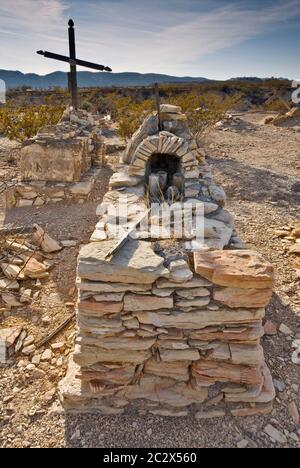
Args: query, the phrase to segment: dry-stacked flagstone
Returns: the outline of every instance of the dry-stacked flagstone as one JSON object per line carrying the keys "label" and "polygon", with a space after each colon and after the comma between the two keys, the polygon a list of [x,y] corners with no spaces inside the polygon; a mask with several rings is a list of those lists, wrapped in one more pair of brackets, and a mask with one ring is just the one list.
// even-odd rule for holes
{"label": "dry-stacked flagstone", "polygon": [[[265,363],[260,340],[263,334],[262,320],[272,293],[273,268],[259,253],[244,248],[235,231],[233,217],[224,209],[225,195],[222,189],[214,184],[202,151],[197,145],[187,126],[186,119],[177,106],[162,105],[163,131],[158,132],[157,115],[148,117],[129,143],[118,171],[111,178],[110,189],[105,196],[99,212],[101,216],[89,244],[81,249],[78,265],[78,332],[75,351],[70,361],[68,373],[59,386],[65,409],[79,411],[97,411],[107,414],[120,414],[129,403],[139,406],[139,410],[167,416],[182,416],[192,411],[197,418],[220,416],[229,411],[235,415],[262,414],[270,411],[275,394],[270,373]],[[116,205],[120,197],[126,197],[130,214],[123,224],[124,231],[131,229],[147,207],[145,178],[147,162],[153,153],[176,155],[180,159],[185,188],[185,199],[201,204],[205,213],[204,244],[200,247],[193,231],[185,232],[173,247],[154,218],[148,232],[139,231],[134,238],[130,238],[117,253],[108,258],[109,251],[117,244],[119,234],[111,221],[107,208],[109,203]]]}
{"label": "dry-stacked flagstone", "polygon": [[14,184],[11,189],[6,192],[6,207],[14,207],[41,206],[47,203],[56,203],[66,199],[81,201],[89,197],[100,169],[96,167],[101,166],[105,149],[100,136],[98,123],[91,114],[83,110],[73,111],[67,108],[57,125],[49,125],[40,129],[36,136],[25,141],[21,148],[19,161],[21,180]]}

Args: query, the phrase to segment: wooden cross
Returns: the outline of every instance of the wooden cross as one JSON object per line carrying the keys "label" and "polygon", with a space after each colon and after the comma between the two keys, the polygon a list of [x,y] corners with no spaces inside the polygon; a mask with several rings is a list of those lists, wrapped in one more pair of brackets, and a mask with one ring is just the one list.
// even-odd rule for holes
{"label": "wooden cross", "polygon": [[77,74],[76,65],[85,67],[101,71],[106,71],[110,72],[112,71],[110,67],[89,62],[78,59],[76,58],[75,37],[74,22],[71,18],[68,23],[69,54],[69,56],[65,56],[41,50],[37,51],[37,54],[42,55],[47,58],[55,59],[56,60],[66,62],[70,64],[70,71],[68,75],[69,79],[69,87],[71,91],[72,101],[72,105],[73,109],[77,109],[78,104],[77,81]]}
{"label": "wooden cross", "polygon": [[159,86],[158,84],[159,83],[155,83],[154,86],[155,96],[155,100],[157,109],[158,121],[158,130],[161,131],[162,129],[161,117],[160,106]]}

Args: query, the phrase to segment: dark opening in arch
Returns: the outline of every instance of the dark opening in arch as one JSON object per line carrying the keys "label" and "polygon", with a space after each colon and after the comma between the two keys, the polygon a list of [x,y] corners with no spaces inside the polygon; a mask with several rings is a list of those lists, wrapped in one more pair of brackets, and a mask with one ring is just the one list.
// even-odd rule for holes
{"label": "dark opening in arch", "polygon": [[151,155],[151,156],[148,162],[146,174],[147,180],[151,173],[156,173],[160,171],[165,171],[168,175],[167,182],[167,186],[171,186],[173,175],[176,173],[181,172],[181,168],[180,159],[176,156],[167,154],[155,153]]}

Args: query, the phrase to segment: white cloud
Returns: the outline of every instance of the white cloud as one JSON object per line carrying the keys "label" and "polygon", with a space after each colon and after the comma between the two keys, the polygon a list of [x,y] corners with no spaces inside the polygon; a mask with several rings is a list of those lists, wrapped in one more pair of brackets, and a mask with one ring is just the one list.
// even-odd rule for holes
{"label": "white cloud", "polygon": [[[0,6],[0,51],[1,61],[0,68],[18,69],[35,72],[43,71],[43,63],[38,70],[39,57],[34,53],[38,49],[45,48],[45,42],[61,42],[64,40],[65,26],[64,13],[67,7],[61,0],[2,0]],[[44,69],[47,72],[47,65]]]}
{"label": "white cloud", "polygon": [[29,33],[34,34],[39,34],[44,35],[46,30],[54,31],[62,26],[63,11],[67,8],[60,0],[8,0],[0,3],[0,18],[1,30],[6,32],[25,36]]}

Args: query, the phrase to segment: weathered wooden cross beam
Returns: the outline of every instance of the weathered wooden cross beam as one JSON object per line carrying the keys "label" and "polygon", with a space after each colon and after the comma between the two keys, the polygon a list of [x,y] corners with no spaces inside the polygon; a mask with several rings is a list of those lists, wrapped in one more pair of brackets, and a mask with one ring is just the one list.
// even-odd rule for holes
{"label": "weathered wooden cross beam", "polygon": [[161,131],[162,129],[161,117],[160,106],[160,105],[159,86],[157,82],[154,85],[155,96],[155,100],[157,109],[158,121],[158,130]]}
{"label": "weathered wooden cross beam", "polygon": [[70,64],[69,81],[70,88],[72,99],[72,107],[77,110],[78,104],[77,79],[77,71],[76,67],[77,65],[101,71],[112,71],[110,67],[86,61],[78,59],[76,58],[75,35],[74,22],[71,18],[68,23],[69,55],[70,56],[66,56],[46,51],[40,50],[36,52],[40,55],[56,60],[69,63]]}

